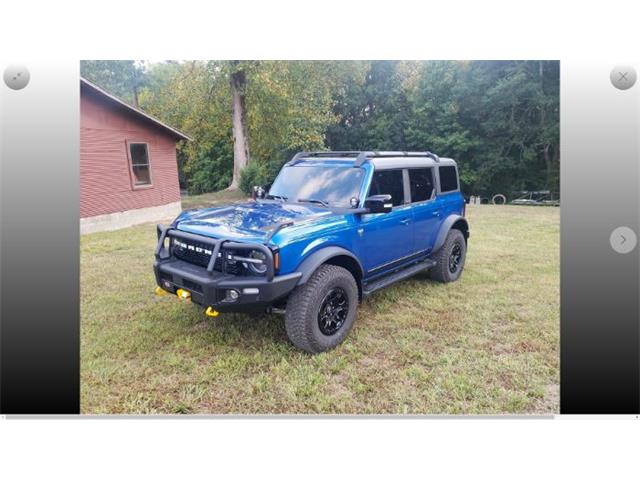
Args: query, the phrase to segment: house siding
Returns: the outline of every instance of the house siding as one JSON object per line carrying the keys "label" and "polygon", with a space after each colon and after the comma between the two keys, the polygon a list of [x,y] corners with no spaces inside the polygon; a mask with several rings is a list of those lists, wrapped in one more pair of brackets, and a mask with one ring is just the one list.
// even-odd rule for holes
{"label": "house siding", "polygon": [[[80,126],[80,216],[83,218],[145,208],[162,206],[180,201],[180,195],[176,156],[176,139],[164,130],[141,118],[127,109],[107,101],[90,90],[82,88],[80,106],[81,119]],[[146,142],[148,147],[152,185],[134,189],[131,182],[129,163],[127,152],[127,141]]]}

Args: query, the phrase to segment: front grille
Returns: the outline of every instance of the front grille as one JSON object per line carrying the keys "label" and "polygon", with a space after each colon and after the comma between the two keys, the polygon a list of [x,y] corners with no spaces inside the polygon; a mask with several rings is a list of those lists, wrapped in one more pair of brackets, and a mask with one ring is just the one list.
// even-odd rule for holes
{"label": "front grille", "polygon": [[[211,253],[207,253],[213,251],[213,247],[204,243],[188,242],[188,243],[181,240],[174,240],[173,251],[174,256],[179,259],[206,268],[211,258]],[[241,263],[235,262],[227,262],[225,272],[234,275],[238,275],[242,273],[243,267]],[[219,253],[214,266],[214,270],[222,272],[222,254]],[[226,250],[225,253],[233,253]]]}
{"label": "front grille", "polygon": [[[200,243],[188,243],[176,240],[174,240],[173,253],[176,257],[187,262],[201,266],[207,267],[211,257],[211,252],[213,247]],[[220,264],[221,259],[220,258],[216,260],[216,265]]]}

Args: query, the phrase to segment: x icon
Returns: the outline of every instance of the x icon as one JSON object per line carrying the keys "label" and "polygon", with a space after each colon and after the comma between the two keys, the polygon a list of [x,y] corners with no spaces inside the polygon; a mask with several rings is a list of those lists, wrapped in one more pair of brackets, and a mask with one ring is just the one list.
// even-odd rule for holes
{"label": "x icon", "polygon": [[627,76],[628,72],[618,72],[619,74],[619,79],[620,81],[625,80],[623,81],[628,81],[628,80]]}

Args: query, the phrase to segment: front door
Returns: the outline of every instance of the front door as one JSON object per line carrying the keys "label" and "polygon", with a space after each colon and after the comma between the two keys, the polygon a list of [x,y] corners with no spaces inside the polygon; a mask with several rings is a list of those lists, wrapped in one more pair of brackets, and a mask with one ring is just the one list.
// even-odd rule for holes
{"label": "front door", "polygon": [[358,233],[364,247],[366,277],[383,273],[413,253],[413,223],[411,206],[408,202],[408,192],[405,193],[402,169],[374,171],[368,196],[382,194],[388,194],[392,196],[393,209],[390,213],[371,214],[361,215]]}

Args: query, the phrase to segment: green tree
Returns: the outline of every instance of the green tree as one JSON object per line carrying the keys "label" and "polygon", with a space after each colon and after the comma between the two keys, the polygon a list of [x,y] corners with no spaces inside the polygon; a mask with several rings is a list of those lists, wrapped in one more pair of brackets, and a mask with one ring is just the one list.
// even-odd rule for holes
{"label": "green tree", "polygon": [[[328,128],[328,143],[332,150],[405,150],[407,142],[405,136],[407,126],[409,107],[407,95],[408,82],[411,78],[412,70],[410,62],[386,61],[375,61],[366,63],[363,75],[354,75],[353,79],[337,97],[333,111],[340,120]],[[353,68],[360,68],[363,66],[354,64]]]}
{"label": "green tree", "polygon": [[327,128],[338,120],[332,109],[335,93],[342,90],[351,75],[351,67],[348,62],[264,61],[243,62],[239,64],[212,61],[208,62],[187,62],[176,64],[154,64],[149,68],[147,86],[141,95],[141,104],[146,110],[191,135],[193,140],[179,148],[180,169],[184,185],[193,193],[216,189],[226,188],[233,184],[234,161],[232,124],[233,114],[233,89],[231,79],[240,67],[244,75],[241,88],[244,94],[247,152],[251,152],[246,164],[256,161],[263,165],[268,177],[271,181],[282,164],[295,152],[300,150],[325,148],[325,136]]}
{"label": "green tree", "polygon": [[232,190],[239,188],[241,171],[246,167],[249,161],[249,142],[246,97],[249,69],[246,62],[234,60],[229,62],[229,74],[228,72],[232,101],[232,122],[233,144],[233,170],[232,181],[228,188]]}
{"label": "green tree", "polygon": [[338,117],[332,110],[334,99],[334,93],[342,88],[342,83],[349,72],[349,66],[344,62],[306,61],[262,61],[253,73],[248,87],[249,134],[252,157],[261,162],[268,162],[271,173],[277,171],[284,161],[289,159],[294,152],[304,150],[325,149],[327,128],[337,122]]}
{"label": "green tree", "polygon": [[190,135],[194,139],[190,142],[182,142],[178,149],[178,160],[182,186],[192,193],[202,193],[227,188],[231,182],[233,167],[233,142],[231,128],[231,98],[226,65],[222,62],[207,62],[192,61],[176,64],[154,64],[149,70],[150,86],[141,93],[141,105],[145,110]]}
{"label": "green tree", "polygon": [[[488,195],[501,192],[509,195],[515,190],[547,188],[558,191],[558,176],[554,173],[559,163],[559,99],[558,95],[559,81],[557,62],[543,62],[543,80],[540,76],[540,62],[518,61],[485,61],[481,62],[425,62],[416,88],[411,96],[412,111],[407,134],[409,149],[429,149],[442,155],[451,156],[459,161],[462,180],[467,193]],[[545,166],[545,147],[550,156],[549,167]]]}
{"label": "green tree", "polygon": [[559,63],[554,61],[265,61],[113,62],[91,61],[82,63],[82,74],[110,91],[131,101],[136,95],[142,108],[190,135],[194,141],[179,144],[178,155],[181,184],[195,194],[238,185],[242,169],[234,168],[234,111],[244,113],[238,116],[242,141],[237,143],[246,154],[246,165],[257,163],[244,179],[244,183],[263,179],[271,181],[284,161],[297,151],[328,148],[336,150],[430,150],[440,155],[455,158],[459,163],[464,193],[471,194],[511,193],[515,190],[547,188],[558,191],[559,182]]}
{"label": "green tree", "polygon": [[127,60],[99,61],[90,60],[86,61],[81,61],[81,75],[87,79],[100,86],[111,93],[123,99],[137,107],[139,106],[139,94],[141,90],[146,84],[147,79],[146,75],[144,62],[140,61]]}

